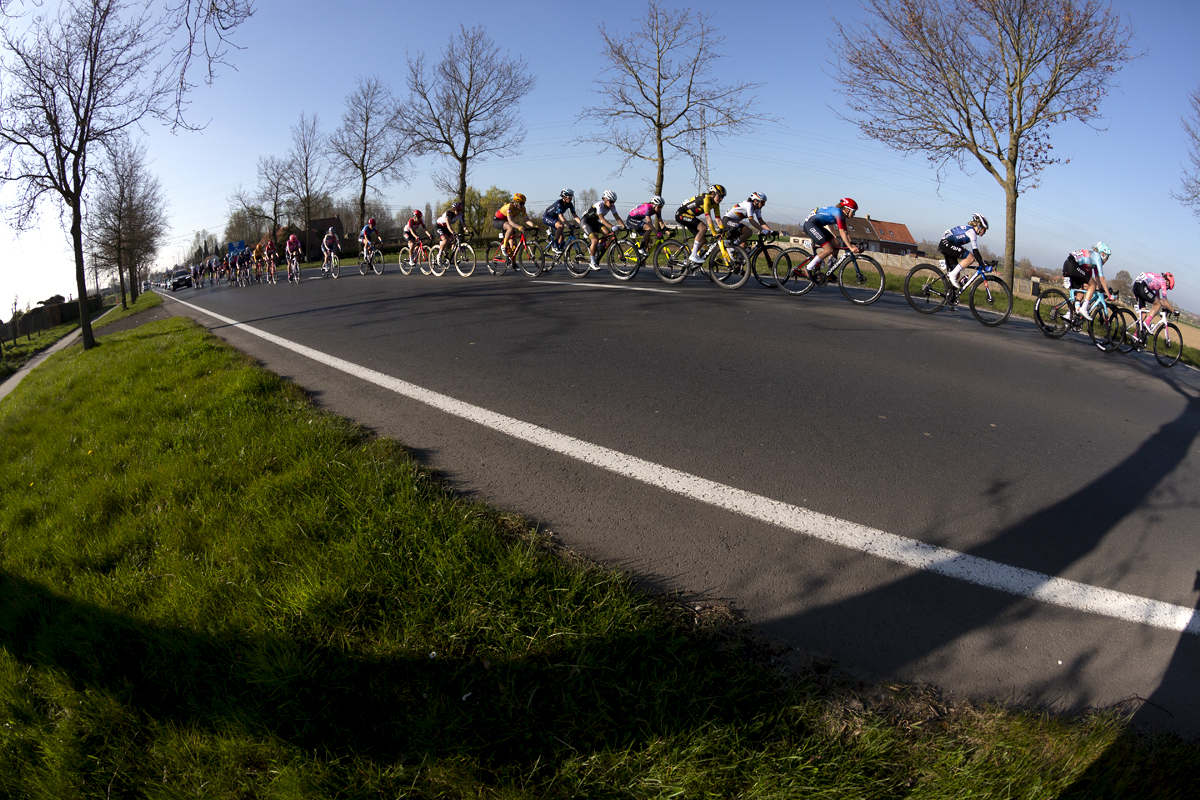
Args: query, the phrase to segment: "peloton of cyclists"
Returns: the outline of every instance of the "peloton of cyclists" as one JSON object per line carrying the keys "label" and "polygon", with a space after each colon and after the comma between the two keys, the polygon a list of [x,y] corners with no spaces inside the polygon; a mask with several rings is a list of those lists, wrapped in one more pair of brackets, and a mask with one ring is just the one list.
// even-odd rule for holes
{"label": "peloton of cyclists", "polygon": [[1103,275],[1103,266],[1111,255],[1111,248],[1101,240],[1092,250],[1080,249],[1070,253],[1064,263],[1062,274],[1069,280],[1072,298],[1074,290],[1086,288],[1084,299],[1075,304],[1074,311],[1090,321],[1092,317],[1087,310],[1092,296],[1097,288],[1101,288],[1110,299],[1112,294]]}
{"label": "peloton of cyclists", "polygon": [[665,200],[657,194],[648,202],[631,209],[627,214],[626,223],[629,230],[643,233],[638,247],[640,256],[646,257],[650,238],[652,234],[665,228],[662,216],[662,210],[665,205]]}
{"label": "peloton of cyclists", "polygon": [[794,271],[807,270],[807,277],[813,278],[821,267],[823,260],[832,256],[836,249],[834,236],[827,226],[835,225],[845,247],[857,255],[862,250],[850,242],[847,225],[848,219],[853,217],[859,206],[852,198],[844,197],[831,207],[814,209],[802,225],[804,232],[811,240],[815,253],[807,265],[794,267]]}
{"label": "peloton of cyclists", "polygon": [[712,184],[705,193],[691,198],[676,210],[675,220],[694,236],[692,252],[688,260],[694,264],[702,264],[704,260],[699,253],[704,245],[707,230],[715,226],[720,229],[720,215],[719,204],[727,194],[725,187],[720,184]]}
{"label": "peloton of cyclists", "polygon": [[978,237],[984,235],[989,227],[987,219],[982,214],[975,213],[967,224],[954,227],[945,231],[937,249],[945,260],[947,276],[954,287],[958,287],[958,276],[963,269],[982,264],[983,259],[979,249]]}
{"label": "peloton of cyclists", "polygon": [[322,239],[322,248],[323,256],[322,269],[323,273],[328,273],[331,266],[331,258],[333,249],[336,248],[339,254],[341,251],[340,242],[335,232],[335,227],[330,227]]}
{"label": "peloton of cyclists", "polygon": [[747,200],[731,207],[722,217],[723,226],[732,234],[736,234],[737,242],[743,245],[749,238],[754,229],[764,235],[772,232],[762,218],[761,211],[767,201],[766,196],[759,192],[753,192]]}
{"label": "peloton of cyclists", "polygon": [[574,192],[571,188],[566,188],[560,193],[560,197],[543,212],[542,221],[547,228],[549,236],[549,244],[555,253],[562,253],[563,241],[567,227],[576,221],[578,216],[573,202]]}
{"label": "peloton of cyclists", "polygon": [[612,190],[604,190],[600,200],[589,208],[583,215],[581,219],[582,228],[589,236],[589,247],[590,269],[594,271],[600,269],[596,253],[601,236],[610,232],[614,227],[606,221],[606,216],[610,213],[623,227],[624,223],[615,207],[617,196]]}

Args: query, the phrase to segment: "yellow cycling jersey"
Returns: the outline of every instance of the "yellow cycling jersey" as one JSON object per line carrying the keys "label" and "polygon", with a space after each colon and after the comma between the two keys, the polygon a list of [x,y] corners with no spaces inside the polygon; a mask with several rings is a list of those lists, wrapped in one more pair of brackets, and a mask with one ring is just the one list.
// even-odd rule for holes
{"label": "yellow cycling jersey", "polygon": [[691,219],[706,214],[719,218],[720,214],[717,202],[713,200],[710,194],[706,193],[691,198],[678,208],[676,216]]}
{"label": "yellow cycling jersey", "polygon": [[508,219],[514,221],[520,221],[525,218],[526,212],[523,206],[510,202],[504,205],[496,212],[496,219]]}

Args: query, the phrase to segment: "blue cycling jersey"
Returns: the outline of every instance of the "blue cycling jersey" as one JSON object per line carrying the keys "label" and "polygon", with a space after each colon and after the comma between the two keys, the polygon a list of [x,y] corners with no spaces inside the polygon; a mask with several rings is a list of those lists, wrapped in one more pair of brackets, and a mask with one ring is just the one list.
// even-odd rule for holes
{"label": "blue cycling jersey", "polygon": [[841,208],[837,206],[831,206],[829,207],[815,209],[809,217],[807,221],[823,226],[830,225],[836,223],[838,228],[842,230],[846,230],[846,218]]}
{"label": "blue cycling jersey", "polygon": [[966,250],[978,250],[978,245],[977,232],[973,226],[969,225],[963,225],[949,229],[944,233],[943,238],[949,243],[957,246],[962,247]]}
{"label": "blue cycling jersey", "polygon": [[564,201],[561,197],[545,210],[543,214],[543,219],[552,219],[556,220],[560,216],[568,213],[575,214],[575,208],[572,201]]}
{"label": "blue cycling jersey", "polygon": [[365,238],[370,234],[377,234],[376,228],[368,224],[363,227],[360,233],[360,239]]}
{"label": "blue cycling jersey", "polygon": [[1099,252],[1085,249],[1080,249],[1070,254],[1080,266],[1089,267],[1094,268],[1097,276],[1103,277],[1103,258]]}

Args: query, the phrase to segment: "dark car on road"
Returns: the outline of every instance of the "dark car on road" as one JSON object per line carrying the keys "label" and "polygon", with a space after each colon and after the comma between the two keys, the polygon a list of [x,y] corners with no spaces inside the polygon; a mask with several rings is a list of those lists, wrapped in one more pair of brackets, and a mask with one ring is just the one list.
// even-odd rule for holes
{"label": "dark car on road", "polygon": [[167,286],[171,291],[175,291],[180,288],[192,287],[192,283],[191,272],[187,269],[178,269],[171,275]]}

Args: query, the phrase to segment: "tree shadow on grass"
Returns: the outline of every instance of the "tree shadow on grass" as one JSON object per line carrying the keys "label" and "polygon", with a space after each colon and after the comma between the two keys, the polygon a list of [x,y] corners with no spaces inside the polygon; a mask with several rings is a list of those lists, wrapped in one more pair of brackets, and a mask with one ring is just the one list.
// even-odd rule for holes
{"label": "tree shadow on grass", "polygon": [[775,701],[768,681],[728,681],[729,677],[758,669],[741,648],[713,642],[697,647],[698,639],[666,625],[612,637],[578,640],[548,653],[507,659],[426,653],[386,656],[372,655],[370,643],[336,648],[297,638],[229,632],[211,634],[151,623],[59,595],[21,577],[0,573],[0,645],[22,664],[54,671],[79,691],[102,692],[142,718],[215,733],[232,729],[257,737],[276,737],[304,751],[390,763],[465,756],[484,769],[499,770],[558,764],[563,754],[637,745],[684,730],[746,718]]}

